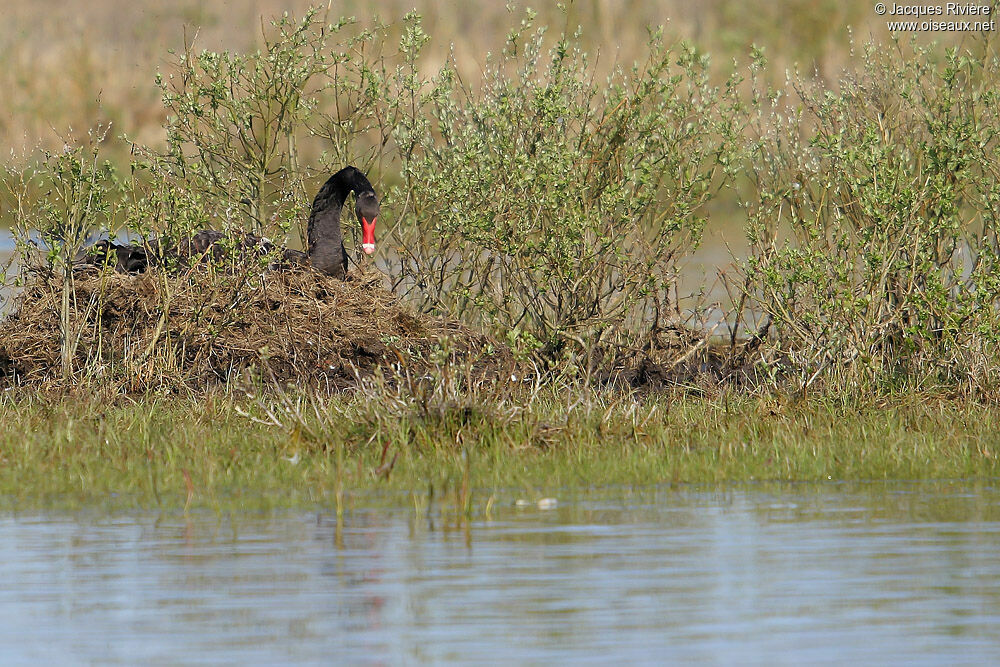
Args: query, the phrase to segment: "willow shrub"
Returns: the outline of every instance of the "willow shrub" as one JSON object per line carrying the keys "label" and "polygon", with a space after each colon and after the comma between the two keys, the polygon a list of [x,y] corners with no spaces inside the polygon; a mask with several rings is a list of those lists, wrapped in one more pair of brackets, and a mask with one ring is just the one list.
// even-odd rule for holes
{"label": "willow shrub", "polygon": [[852,384],[982,383],[994,379],[1000,330],[1000,258],[998,254],[997,221],[1000,204],[997,155],[1000,106],[998,59],[897,43],[895,51],[869,46],[857,71],[844,76],[836,88],[798,77],[790,77],[785,94],[755,96],[755,123],[760,133],[751,170],[756,179],[749,215],[750,256],[743,266],[754,308],[769,320],[778,354],[806,386],[819,378]]}
{"label": "willow shrub", "polygon": [[[597,78],[594,60],[580,48],[578,32],[546,40],[546,29],[534,29],[530,14],[510,35],[503,52],[488,59],[482,81],[462,81],[453,62],[445,66],[410,99],[416,112],[397,134],[405,192],[400,229],[401,263],[394,266],[396,286],[425,307],[508,334],[512,341],[552,362],[602,344],[639,345],[669,318],[677,260],[699,242],[710,198],[731,176],[739,141],[726,106],[736,105],[734,80],[721,90],[708,83],[707,60],[688,47],[668,48],[658,33],[651,36],[646,60],[628,67],[615,67],[607,78]],[[414,51],[421,45],[419,33],[412,32]]]}
{"label": "willow shrub", "polygon": [[[0,196],[11,204],[15,213],[14,236],[18,255],[24,259],[22,266],[31,266],[57,278],[49,283],[53,290],[61,290],[59,321],[61,370],[65,379],[73,373],[72,363],[80,333],[72,327],[71,311],[89,304],[77,304],[73,284],[72,262],[85,245],[92,228],[108,228],[119,193],[119,181],[114,169],[108,161],[101,159],[101,145],[110,130],[110,126],[101,126],[89,132],[86,140],[78,141],[69,139],[61,152],[43,150],[35,162],[25,167],[6,163],[0,172]],[[5,268],[1,277],[0,287],[5,286],[8,276]]]}
{"label": "willow shrub", "polygon": [[[245,53],[198,50],[193,42],[187,42],[166,73],[156,74],[166,115],[165,127],[167,143],[166,152],[142,151],[141,167],[150,172],[149,182],[168,181],[171,193],[153,191],[169,202],[185,204],[185,212],[202,209],[201,215],[214,217],[215,226],[231,227],[259,234],[287,231],[292,221],[303,214],[304,200],[301,168],[297,161],[297,142],[315,102],[316,81],[329,69],[333,56],[327,46],[327,39],[313,8],[299,22],[285,16],[273,21],[263,36],[263,48]],[[186,215],[161,217],[159,233],[183,234],[192,230],[174,225]]]}

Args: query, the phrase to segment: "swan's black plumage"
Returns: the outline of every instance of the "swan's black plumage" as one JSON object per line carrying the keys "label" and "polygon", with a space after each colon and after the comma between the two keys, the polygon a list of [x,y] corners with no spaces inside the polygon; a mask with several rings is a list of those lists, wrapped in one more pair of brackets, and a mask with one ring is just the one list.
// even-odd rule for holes
{"label": "swan's black plumage", "polygon": [[348,195],[353,191],[357,200],[356,213],[359,219],[374,221],[378,214],[378,204],[373,187],[364,174],[354,166],[348,166],[331,176],[320,189],[314,200],[307,230],[309,258],[313,266],[322,272],[342,278],[346,275],[348,259],[341,228],[341,212]]}
{"label": "swan's black plumage", "polygon": [[[341,228],[341,212],[348,195],[353,191],[357,199],[356,214],[363,226],[372,230],[379,211],[378,199],[371,184],[363,173],[351,165],[332,175],[321,188],[314,199],[307,229],[308,251],[304,252],[283,248],[278,265],[311,265],[321,272],[340,278],[346,277],[348,259]],[[159,239],[151,239],[142,244],[120,244],[104,239],[82,253],[77,262],[101,266],[112,265],[117,272],[139,273],[154,265],[163,254],[185,259],[222,259],[229,251],[222,242],[228,237],[225,233],[214,230],[202,230],[170,247],[160,248]],[[256,255],[263,256],[272,252],[275,247],[269,240],[248,234],[238,237],[234,250],[240,256]],[[374,244],[373,231],[368,231],[370,245]]]}

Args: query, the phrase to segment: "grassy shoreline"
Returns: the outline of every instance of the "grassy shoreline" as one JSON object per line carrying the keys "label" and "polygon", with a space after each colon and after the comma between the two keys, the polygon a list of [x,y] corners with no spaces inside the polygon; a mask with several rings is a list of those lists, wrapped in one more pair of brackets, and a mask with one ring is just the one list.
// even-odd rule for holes
{"label": "grassy shoreline", "polygon": [[264,409],[282,415],[279,405],[232,394],[214,394],[205,398],[151,397],[110,405],[94,397],[24,395],[3,400],[6,418],[0,428],[0,505],[19,508],[108,503],[128,507],[251,509],[336,505],[355,492],[411,492],[415,502],[438,501],[460,513],[479,513],[503,490],[516,490],[532,501],[567,487],[765,481],[986,478],[999,476],[1000,434],[992,426],[1000,415],[1000,406],[914,393],[878,402],[817,398],[793,402],[728,394],[706,397],[665,394],[637,399],[627,396],[592,396],[570,409],[556,397],[534,397],[531,401],[391,414],[391,405],[371,405],[360,393],[331,398],[322,404],[327,413],[298,421],[285,412],[280,426],[254,422]]}

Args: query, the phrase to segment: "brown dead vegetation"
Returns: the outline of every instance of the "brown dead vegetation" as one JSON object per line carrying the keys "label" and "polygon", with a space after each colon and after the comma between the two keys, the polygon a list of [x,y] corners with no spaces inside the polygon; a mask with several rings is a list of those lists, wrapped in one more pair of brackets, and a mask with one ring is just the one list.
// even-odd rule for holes
{"label": "brown dead vegetation", "polygon": [[490,374],[512,361],[509,350],[460,324],[413,313],[382,285],[381,274],[361,273],[341,281],[310,270],[221,272],[202,266],[175,274],[152,270],[137,276],[93,269],[74,272],[69,337],[75,348],[73,374],[65,378],[61,366],[61,279],[44,270],[31,273],[9,316],[0,323],[0,384],[42,386],[93,384],[124,392],[141,392],[159,388],[200,390],[229,382],[262,380],[344,389],[381,367],[416,372],[429,364],[460,359],[477,372]]}
{"label": "brown dead vegetation", "polygon": [[[362,379],[381,372],[387,379],[419,376],[450,365],[480,381],[537,376],[538,365],[517,361],[509,347],[456,321],[424,315],[409,309],[384,286],[380,272],[355,272],[342,281],[305,268],[279,271],[225,270],[205,264],[175,272],[152,269],[142,274],[124,274],[92,267],[74,271],[69,336],[74,349],[72,374],[64,375],[61,366],[61,277],[39,268],[26,273],[26,283],[7,317],[0,321],[0,385],[58,389],[90,387],[109,394],[170,390],[203,391],[224,385],[291,384],[333,392],[353,388]],[[663,332],[643,350],[602,349],[577,357],[576,368],[598,384],[651,392],[679,386],[703,390],[746,381],[746,358],[734,364],[737,348],[713,343],[693,329],[677,325]]]}

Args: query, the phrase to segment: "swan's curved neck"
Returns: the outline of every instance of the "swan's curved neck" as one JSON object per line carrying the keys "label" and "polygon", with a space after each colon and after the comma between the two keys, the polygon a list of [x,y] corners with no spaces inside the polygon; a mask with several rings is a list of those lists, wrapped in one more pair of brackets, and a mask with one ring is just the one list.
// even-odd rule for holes
{"label": "swan's curved neck", "polygon": [[318,192],[314,200],[308,226],[308,252],[312,265],[320,271],[342,278],[346,273],[347,254],[344,246],[341,225],[341,212],[349,193],[353,191],[356,195],[369,191],[374,191],[371,184],[362,172],[354,167],[348,166],[331,176]]}

